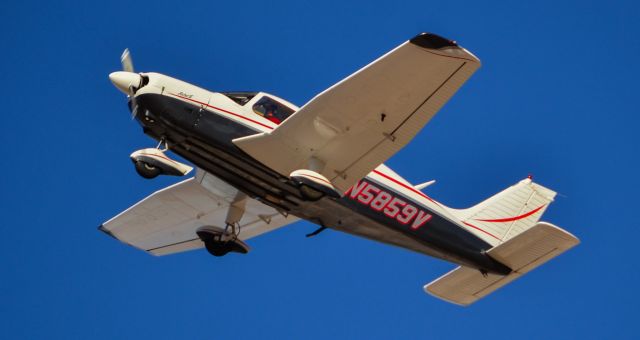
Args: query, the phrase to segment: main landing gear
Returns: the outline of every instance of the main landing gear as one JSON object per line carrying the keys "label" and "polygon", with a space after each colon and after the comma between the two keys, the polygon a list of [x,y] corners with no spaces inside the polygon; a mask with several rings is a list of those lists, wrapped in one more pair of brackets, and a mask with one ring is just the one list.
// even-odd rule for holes
{"label": "main landing gear", "polygon": [[233,201],[228,208],[226,219],[225,218],[226,227],[223,229],[213,226],[204,226],[198,229],[196,233],[200,239],[204,242],[205,247],[210,254],[217,257],[223,256],[230,252],[235,252],[245,254],[250,250],[249,246],[239,238],[241,231],[241,227],[239,223],[244,213],[246,202],[248,198],[244,193],[238,191]]}
{"label": "main landing gear", "polygon": [[244,242],[238,238],[239,226],[228,225],[224,229],[216,228],[218,227],[208,226],[202,227],[195,232],[204,243],[205,247],[210,254],[217,257],[223,256],[230,252],[235,252],[245,254],[250,250],[249,246]]}

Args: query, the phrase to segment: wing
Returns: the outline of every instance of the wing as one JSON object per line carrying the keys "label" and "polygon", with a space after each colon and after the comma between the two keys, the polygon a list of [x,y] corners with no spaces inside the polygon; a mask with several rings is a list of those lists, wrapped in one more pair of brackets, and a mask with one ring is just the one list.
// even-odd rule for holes
{"label": "wing", "polygon": [[[213,226],[224,227],[228,208],[238,193],[237,189],[210,174],[199,170],[196,176],[156,192],[136,204],[100,226],[100,230],[127,244],[155,255],[165,255],[200,248],[204,246],[196,234],[196,230],[203,226]],[[251,198],[246,201],[245,212],[239,223],[241,227],[239,238],[245,240],[273,230],[299,220],[291,215],[286,217],[278,211]]]}
{"label": "wing", "polygon": [[315,97],[271,133],[266,133],[235,139],[234,143],[257,160],[286,176],[296,169],[317,169],[339,189],[345,191],[354,183],[398,151],[412,139],[480,65],[480,60],[454,42],[426,32],[415,37]]}

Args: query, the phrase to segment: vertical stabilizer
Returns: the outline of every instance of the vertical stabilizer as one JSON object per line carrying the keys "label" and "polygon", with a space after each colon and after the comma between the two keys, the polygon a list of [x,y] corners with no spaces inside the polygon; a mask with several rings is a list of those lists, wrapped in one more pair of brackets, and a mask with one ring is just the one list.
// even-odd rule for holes
{"label": "vertical stabilizer", "polygon": [[527,178],[480,203],[468,209],[451,209],[452,214],[459,218],[467,229],[493,246],[497,246],[534,226],[538,221],[548,206],[554,199],[556,192],[535,183],[531,179]]}

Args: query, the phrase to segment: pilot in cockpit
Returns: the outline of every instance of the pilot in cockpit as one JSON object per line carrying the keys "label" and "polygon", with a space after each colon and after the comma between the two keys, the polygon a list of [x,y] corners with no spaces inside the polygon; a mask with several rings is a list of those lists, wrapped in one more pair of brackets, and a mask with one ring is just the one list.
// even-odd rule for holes
{"label": "pilot in cockpit", "polygon": [[256,102],[253,106],[253,112],[265,118],[274,123],[279,125],[289,116],[294,113],[294,110],[271,98],[267,96],[264,96]]}
{"label": "pilot in cockpit", "polygon": [[268,103],[270,104],[265,104],[265,118],[277,124],[281,124],[281,120],[278,117],[277,112],[278,114],[277,107],[272,103]]}

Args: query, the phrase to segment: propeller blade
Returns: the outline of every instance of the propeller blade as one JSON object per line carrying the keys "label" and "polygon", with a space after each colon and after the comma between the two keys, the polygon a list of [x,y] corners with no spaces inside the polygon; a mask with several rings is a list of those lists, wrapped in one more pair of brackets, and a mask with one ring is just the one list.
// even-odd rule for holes
{"label": "propeller blade", "polygon": [[132,112],[132,113],[131,119],[134,120],[135,119],[137,115],[138,107],[137,102],[135,96],[135,91],[133,86],[129,86],[129,92],[128,96],[131,102]]}
{"label": "propeller blade", "polygon": [[132,60],[130,52],[128,48],[126,48],[123,53],[121,57],[121,62],[123,70],[129,72],[134,72],[134,69]]}

